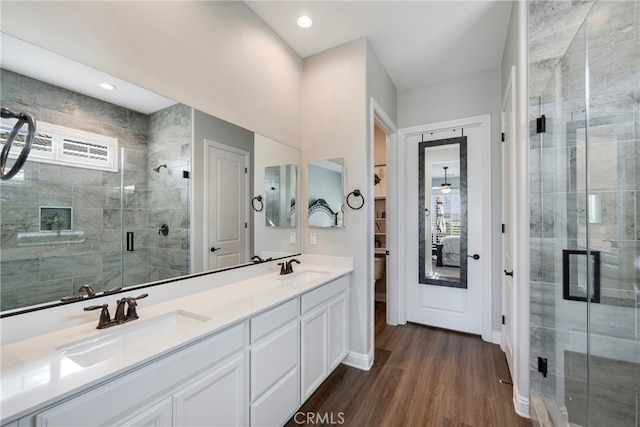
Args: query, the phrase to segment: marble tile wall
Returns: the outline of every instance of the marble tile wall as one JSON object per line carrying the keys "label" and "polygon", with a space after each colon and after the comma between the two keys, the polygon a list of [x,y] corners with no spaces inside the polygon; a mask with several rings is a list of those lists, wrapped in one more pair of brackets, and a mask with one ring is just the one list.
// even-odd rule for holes
{"label": "marble tile wall", "polygon": [[[149,116],[54,86],[5,70],[0,70],[0,93],[2,105],[15,110],[31,112],[41,121],[118,138],[124,160],[124,192],[122,217],[120,191],[121,173],[60,166],[28,161],[24,168],[24,180],[0,181],[0,301],[2,310],[57,300],[62,297],[77,294],[80,285],[89,284],[97,291],[184,274],[188,271],[188,180],[182,179],[182,170],[189,170],[191,116],[190,109],[177,105]],[[39,232],[39,206],[61,206],[73,208],[73,237]],[[121,254],[122,232],[133,231],[135,238],[134,251]],[[169,222],[172,231],[166,240],[160,242],[157,235],[158,221]],[[157,174],[150,169],[157,165],[159,157],[170,166]],[[31,233],[33,237],[17,239],[25,233]],[[162,256],[157,252],[162,247]]]}
{"label": "marble tile wall", "polygon": [[[611,363],[592,364],[594,377],[614,372],[618,361],[640,362],[640,305],[638,271],[635,261],[640,255],[638,218],[640,173],[640,3],[631,1],[605,2],[599,1],[529,1],[529,41],[530,146],[531,330],[531,396],[544,395],[546,402],[558,406],[549,410],[578,425],[586,425],[586,370],[578,376],[579,367],[567,365],[563,351],[569,348],[577,354],[587,354],[585,333],[591,334],[594,352],[611,357]],[[601,282],[602,304],[593,306],[588,319],[586,304],[562,300],[562,249],[585,248],[587,241],[587,181],[589,193],[601,199],[600,219],[589,224],[589,248],[601,251]],[[592,425],[635,425],[637,390],[640,386],[640,376],[634,376],[635,382],[622,400],[622,407],[606,404],[619,390],[619,385],[593,383],[590,419]],[[591,95],[589,107],[589,153],[585,148],[585,40],[588,44]],[[545,379],[537,371],[537,357],[541,355],[549,359],[549,376]],[[542,114],[547,117],[547,133],[535,134],[535,118]]]}

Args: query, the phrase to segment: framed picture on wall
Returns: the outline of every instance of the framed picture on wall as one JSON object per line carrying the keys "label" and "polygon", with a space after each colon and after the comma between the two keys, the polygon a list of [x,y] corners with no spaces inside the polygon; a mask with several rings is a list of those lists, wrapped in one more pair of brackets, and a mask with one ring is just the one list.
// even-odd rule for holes
{"label": "framed picture on wall", "polygon": [[386,165],[378,165],[374,167],[374,193],[376,198],[381,197],[386,197],[387,191],[386,192],[387,180]]}

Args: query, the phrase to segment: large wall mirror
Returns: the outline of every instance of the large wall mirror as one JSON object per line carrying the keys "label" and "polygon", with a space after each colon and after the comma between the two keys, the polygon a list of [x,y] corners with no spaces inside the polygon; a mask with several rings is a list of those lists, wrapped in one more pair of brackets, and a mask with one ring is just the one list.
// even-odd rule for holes
{"label": "large wall mirror", "polygon": [[[87,285],[97,294],[154,282],[160,283],[190,274],[247,264],[253,255],[285,256],[300,253],[300,243],[296,243],[297,228],[288,228],[286,233],[266,235],[264,221],[256,222],[250,212],[250,201],[255,188],[265,189],[264,172],[272,157],[285,159],[290,169],[283,174],[293,177],[295,168],[300,162],[300,151],[242,128],[36,47],[0,32],[2,48],[0,67],[0,104],[10,110],[33,113],[38,121],[38,132],[28,160],[16,176],[0,183],[0,278],[2,315],[10,315],[35,305],[43,308],[88,298]],[[207,203],[215,187],[216,164],[227,172],[232,171],[232,160],[219,163],[208,162],[208,147],[244,154],[242,172],[247,168],[241,204],[232,208],[230,202]],[[232,262],[220,266],[210,262],[213,248],[218,248],[207,239],[214,227],[213,218],[220,224],[234,225],[236,232],[221,236],[222,241],[241,236],[244,245]],[[4,144],[15,120],[1,123],[0,143]],[[288,181],[288,198],[296,195],[295,182]],[[109,91],[99,88],[99,83],[112,83],[116,89]],[[22,147],[17,142],[11,152],[13,159]]]}
{"label": "large wall mirror", "polygon": [[308,169],[308,223],[309,227],[343,227],[345,223],[344,213],[345,209],[345,163],[343,158],[336,158],[332,159],[322,159],[309,162]]}
{"label": "large wall mirror", "polygon": [[466,137],[453,138],[419,143],[419,282],[425,284],[463,288],[467,288],[467,172]]}

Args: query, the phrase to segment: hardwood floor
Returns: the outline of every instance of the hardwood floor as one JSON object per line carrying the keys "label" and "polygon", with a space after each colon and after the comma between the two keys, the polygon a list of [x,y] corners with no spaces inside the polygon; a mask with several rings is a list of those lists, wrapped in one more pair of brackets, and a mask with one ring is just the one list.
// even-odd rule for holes
{"label": "hardwood floor", "polygon": [[286,425],[292,427],[304,425],[383,426],[480,426],[484,427],[515,426],[531,426],[530,421],[517,416],[514,411],[512,401],[512,386],[498,380],[511,382],[505,357],[499,346],[481,341],[481,337],[414,324],[393,327],[385,324],[385,304],[376,302],[375,349],[375,364],[368,372],[341,365],[337,368]]}

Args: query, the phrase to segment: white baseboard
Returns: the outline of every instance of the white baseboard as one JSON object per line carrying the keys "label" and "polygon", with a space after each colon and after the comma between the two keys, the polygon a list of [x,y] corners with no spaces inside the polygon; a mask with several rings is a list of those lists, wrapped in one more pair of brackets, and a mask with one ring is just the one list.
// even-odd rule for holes
{"label": "white baseboard", "polygon": [[516,414],[522,417],[526,418],[530,418],[529,398],[521,395],[515,383],[513,389],[514,393],[513,395],[514,407]]}
{"label": "white baseboard", "polygon": [[492,331],[492,335],[491,340],[492,343],[501,345],[502,343],[502,332],[500,331]]}
{"label": "white baseboard", "polygon": [[350,351],[342,362],[342,364],[366,371],[370,370],[373,364],[373,354],[368,354],[370,355]]}

